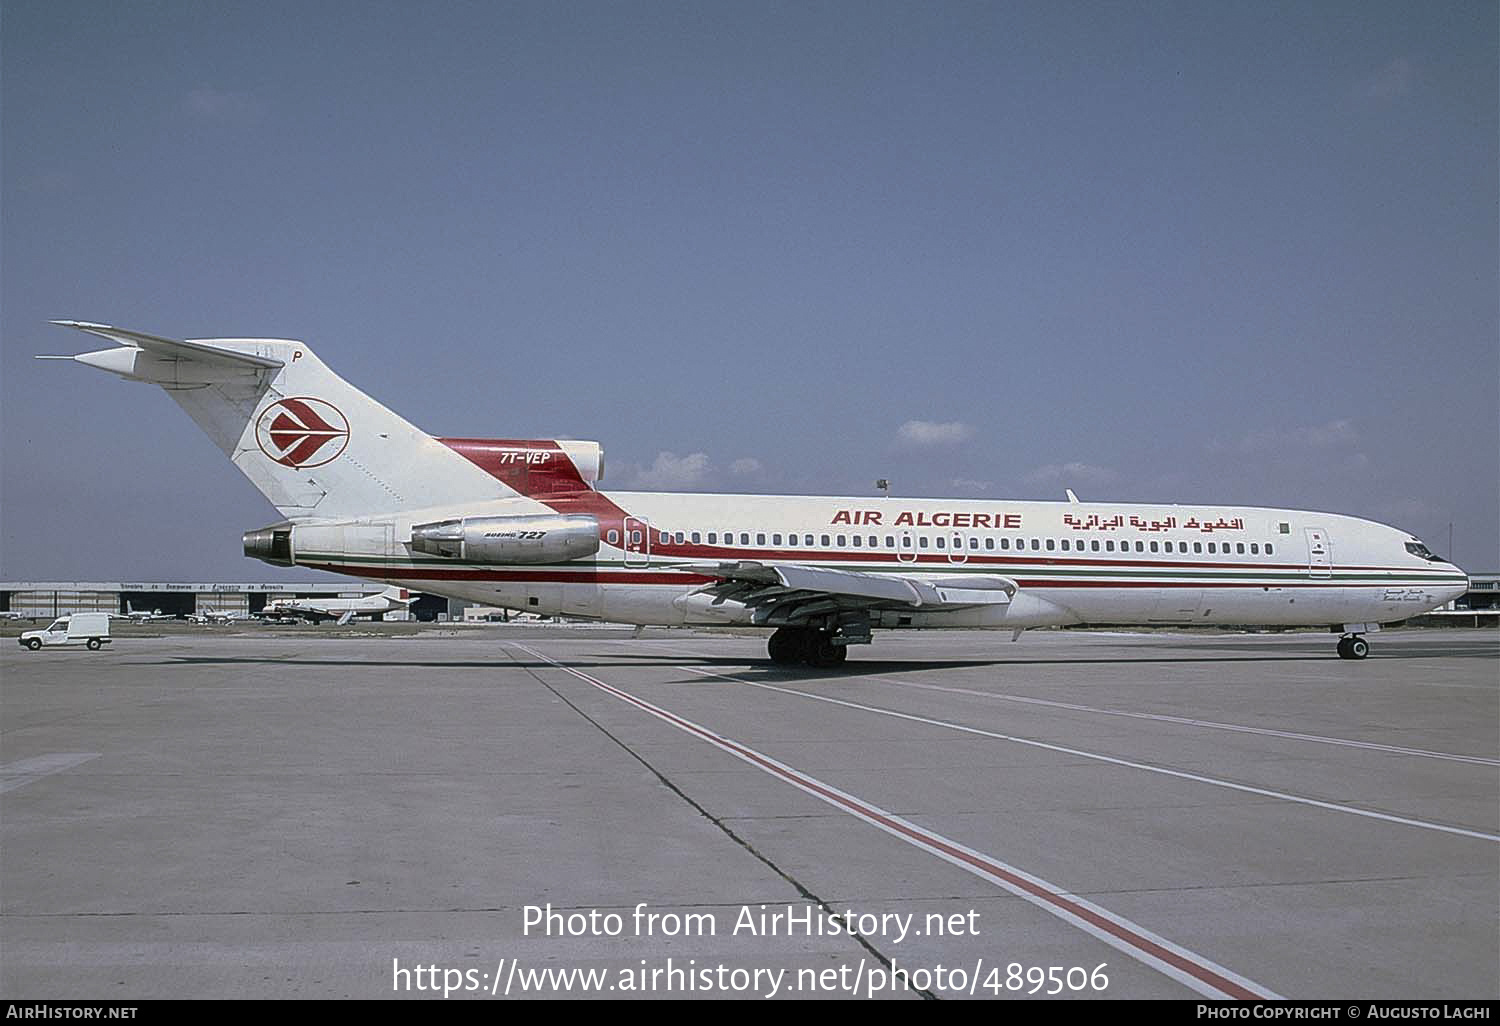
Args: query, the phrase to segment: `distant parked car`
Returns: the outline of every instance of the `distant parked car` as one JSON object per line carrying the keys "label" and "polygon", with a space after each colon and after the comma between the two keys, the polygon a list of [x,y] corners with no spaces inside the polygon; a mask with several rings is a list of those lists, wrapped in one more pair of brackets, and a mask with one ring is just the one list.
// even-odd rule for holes
{"label": "distant parked car", "polygon": [[85,644],[89,650],[96,650],[111,642],[108,613],[92,612],[60,617],[46,628],[22,633],[18,640],[21,645],[34,651],[44,646],[71,645]]}

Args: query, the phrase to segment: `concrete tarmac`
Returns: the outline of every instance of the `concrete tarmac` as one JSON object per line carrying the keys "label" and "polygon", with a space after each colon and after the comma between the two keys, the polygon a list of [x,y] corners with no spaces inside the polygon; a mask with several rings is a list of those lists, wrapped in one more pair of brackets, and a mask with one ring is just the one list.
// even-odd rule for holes
{"label": "concrete tarmac", "polygon": [[283,631],[255,627],[125,631],[106,651],[0,648],[0,997],[11,999],[324,998],[548,996],[943,997],[1181,998],[1270,995],[1342,999],[1500,998],[1500,636],[1493,631],[1393,631],[1374,635],[1368,661],[1338,660],[1330,634],[1259,635],[1077,632],[880,634],[837,672],[771,666],[760,634],[514,626],[386,631],[362,627]]}

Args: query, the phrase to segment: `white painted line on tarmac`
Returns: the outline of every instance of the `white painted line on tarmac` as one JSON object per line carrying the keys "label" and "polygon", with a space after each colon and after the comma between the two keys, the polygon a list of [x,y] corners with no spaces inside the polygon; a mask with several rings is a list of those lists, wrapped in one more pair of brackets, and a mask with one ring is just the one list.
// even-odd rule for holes
{"label": "white painted line on tarmac", "polygon": [[1015,743],[1167,776],[1368,818],[1499,843],[1499,835],[1383,813],[1294,794],[1261,788],[1212,777],[1124,759],[965,725],[766,684],[685,665],[686,670],[706,676],[716,677],[748,686],[914,722]]}
{"label": "white painted line on tarmac", "polygon": [[539,652],[523,644],[512,642],[513,646],[753,766],[901,840],[995,884],[1202,995],[1215,998],[1274,999],[1280,997],[1264,987],[1049,882],[890,813],[752,749]]}
{"label": "white painted line on tarmac", "polygon": [[99,757],[101,753],[51,753],[0,765],[0,794],[12,791],[52,774],[64,771]]}
{"label": "white painted line on tarmac", "polygon": [[1403,755],[1500,767],[1500,759],[1466,755],[1353,740],[1190,718],[1103,708],[1036,698],[947,686],[916,683],[871,674],[867,679],[873,682],[896,686],[966,695],[1096,714],[1141,719],[1235,732],[1384,752]]}

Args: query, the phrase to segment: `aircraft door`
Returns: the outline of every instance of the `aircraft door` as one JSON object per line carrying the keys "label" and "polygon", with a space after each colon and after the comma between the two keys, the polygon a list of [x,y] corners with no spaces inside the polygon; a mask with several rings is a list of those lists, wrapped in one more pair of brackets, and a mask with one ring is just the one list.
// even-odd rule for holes
{"label": "aircraft door", "polygon": [[914,563],[917,557],[913,536],[910,531],[902,531],[898,538],[897,559],[903,563]]}
{"label": "aircraft door", "polygon": [[1305,532],[1308,546],[1309,573],[1312,578],[1330,578],[1332,569],[1331,544],[1326,531],[1318,528],[1306,528]]}
{"label": "aircraft door", "polygon": [[949,539],[951,547],[948,554],[948,558],[951,563],[960,564],[967,562],[968,556],[965,539],[961,534],[953,533]]}
{"label": "aircraft door", "polygon": [[632,517],[625,517],[623,523],[623,559],[626,566],[644,567],[650,564],[651,529],[648,521]]}

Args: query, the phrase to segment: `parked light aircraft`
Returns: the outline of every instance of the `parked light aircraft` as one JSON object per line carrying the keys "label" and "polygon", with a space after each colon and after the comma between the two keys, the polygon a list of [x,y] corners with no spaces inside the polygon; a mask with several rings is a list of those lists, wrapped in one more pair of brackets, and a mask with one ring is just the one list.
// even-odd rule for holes
{"label": "parked light aircraft", "polygon": [[[131,604],[127,601],[127,614],[124,614],[124,618],[136,623],[164,620],[172,620],[178,618],[173,614],[164,613],[159,609],[148,611],[136,611]],[[113,614],[118,619],[122,614]]]}
{"label": "parked light aircraft", "polygon": [[64,357],[133,380],[160,384],[282,514],[285,521],[244,534],[244,553],[277,566],[307,566],[487,605],[641,625],[753,625],[775,628],[767,646],[773,662],[833,666],[880,629],[968,627],[1021,630],[1052,625],[1155,624],[1321,625],[1340,635],[1338,655],[1361,660],[1369,652],[1365,634],[1441,605],[1467,590],[1466,574],[1402,530],[1354,517],[1299,510],[1198,505],[769,496],[599,491],[603,448],[588,441],[443,438],[428,435],[338,377],[303,342],[271,339],[173,340],[98,324],[58,321],[115,343],[112,348]]}
{"label": "parked light aircraft", "polygon": [[356,598],[296,598],[278,599],[267,604],[262,616],[283,617],[293,616],[310,620],[315,624],[328,619],[334,619],[340,627],[361,616],[374,616],[407,608],[412,600],[409,589],[393,585],[378,594]]}
{"label": "parked light aircraft", "polygon": [[187,615],[185,619],[195,624],[230,624],[241,621],[251,619],[251,613],[241,610],[204,609]]}

